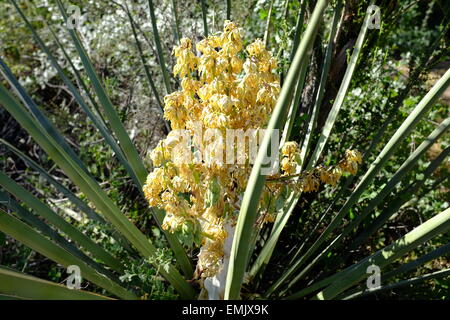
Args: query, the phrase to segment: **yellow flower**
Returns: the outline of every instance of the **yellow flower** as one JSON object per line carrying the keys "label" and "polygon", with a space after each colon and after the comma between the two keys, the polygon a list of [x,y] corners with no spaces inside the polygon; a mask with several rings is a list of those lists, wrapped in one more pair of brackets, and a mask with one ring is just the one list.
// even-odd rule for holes
{"label": "yellow flower", "polygon": [[298,146],[297,142],[293,141],[289,141],[284,144],[281,150],[282,150],[282,155],[287,157],[291,157],[295,155],[298,151]]}
{"label": "yellow flower", "polygon": [[359,151],[355,150],[346,150],[346,159],[342,161],[339,165],[344,172],[347,172],[353,175],[355,175],[356,174],[358,169],[358,165],[362,163],[362,157]]}
{"label": "yellow flower", "polygon": [[362,162],[362,157],[361,153],[357,150],[346,150],[346,156],[347,160],[355,162],[359,164],[363,163]]}
{"label": "yellow flower", "polygon": [[295,174],[297,164],[290,159],[291,158],[284,157],[281,162],[281,169],[284,171],[285,175],[290,175]]}
{"label": "yellow flower", "polygon": [[309,173],[301,180],[302,188],[304,192],[313,192],[318,191],[320,186],[320,182],[318,178],[316,177],[311,173]]}
{"label": "yellow flower", "polygon": [[169,230],[173,232],[175,230],[179,229],[185,222],[184,218],[175,214],[174,214],[169,211],[167,211],[165,217],[163,221],[162,228],[164,230]]}
{"label": "yellow flower", "polygon": [[264,44],[262,40],[261,39],[257,39],[256,41],[249,45],[248,45],[246,49],[248,53],[252,56],[257,56],[266,55],[267,52]]}
{"label": "yellow flower", "polygon": [[196,57],[192,50],[192,44],[190,39],[186,38],[182,38],[180,41],[180,45],[174,48],[173,53],[177,59],[173,72],[175,76],[178,75],[182,78],[186,77],[188,75],[195,70],[195,68],[198,62]]}

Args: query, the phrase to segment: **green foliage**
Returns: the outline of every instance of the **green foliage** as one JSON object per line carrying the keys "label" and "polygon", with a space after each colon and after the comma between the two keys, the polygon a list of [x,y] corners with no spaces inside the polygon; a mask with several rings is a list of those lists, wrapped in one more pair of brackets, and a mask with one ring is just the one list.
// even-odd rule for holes
{"label": "green foliage", "polygon": [[[332,293],[325,298],[341,298],[355,290],[364,289],[360,263],[401,239],[449,208],[448,192],[450,188],[448,157],[432,172],[427,171],[432,162],[449,147],[450,133],[445,132],[388,193],[386,197],[357,225],[364,210],[379,194],[414,151],[449,114],[449,101],[444,99],[432,103],[427,114],[404,139],[399,139],[394,152],[377,171],[372,181],[355,196],[355,187],[399,128],[448,67],[449,52],[448,33],[448,7],[440,1],[399,1],[397,5],[382,0],[381,30],[369,30],[356,61],[351,62],[354,45],[365,16],[367,3],[361,1],[348,6],[352,12],[341,23],[333,50],[329,79],[319,88],[320,79],[337,1],[331,1],[318,22],[316,41],[304,33],[310,23],[316,1],[275,1],[269,14],[270,1],[231,1],[231,18],[243,27],[245,39],[262,38],[267,30],[269,48],[280,61],[279,70],[291,97],[283,96],[270,125],[278,128],[286,111],[292,110],[288,122],[292,131],[291,138],[302,144],[307,133],[311,135],[304,149],[304,166],[312,159],[328,165],[335,164],[344,149],[358,149],[364,153],[364,162],[357,177],[345,176],[337,187],[324,187],[318,193],[295,195],[287,189],[276,203],[265,202],[269,212],[278,213],[274,225],[265,227],[257,236],[238,228],[234,251],[249,259],[233,259],[228,281],[227,297],[314,297],[317,292]],[[192,251],[193,243],[200,244],[201,240],[194,237],[199,226],[186,224],[184,230],[167,238],[151,214],[135,180],[92,120],[79,105],[73,95],[54,70],[10,2],[0,2],[0,56],[39,107],[60,132],[84,164],[94,184],[98,184],[108,201],[135,226],[141,240],[132,243],[123,237],[123,231],[106,223],[92,220],[56,187],[1,143],[0,150],[1,170],[101,247],[124,264],[124,273],[113,273],[119,279],[116,293],[124,290],[143,299],[175,299],[193,294],[192,285],[178,275],[178,269],[183,270],[187,280],[191,280],[189,259],[195,261],[196,251]],[[147,155],[167,131],[155,90],[162,96],[181,85],[167,72],[175,62],[169,52],[179,40],[179,33],[190,38],[201,37],[207,27],[209,35],[220,30],[226,17],[226,1],[202,1],[195,5],[179,2],[154,1],[153,17],[146,0],[134,1],[130,6],[130,16],[136,21],[134,33],[124,7],[115,1],[73,1],[82,8],[85,19],[79,33],[98,77],[113,108],[105,112],[106,98],[94,100],[102,106],[100,110],[88,103],[123,151],[128,139],[139,153],[130,167],[136,173],[141,161],[148,169],[152,167]],[[84,96],[102,93],[87,65],[64,28],[63,19],[53,1],[40,0],[20,3],[20,7],[68,77]],[[55,163],[55,154],[46,153],[2,107],[0,111],[0,136],[22,151],[93,210],[102,211],[91,200],[93,187],[84,189]],[[67,278],[66,269],[0,231],[0,264],[37,277],[59,283]],[[449,299],[450,278],[431,278],[425,281],[373,294],[361,299]],[[383,268],[383,273],[392,272],[448,243],[449,231],[444,228],[422,245],[412,247]],[[442,256],[392,278],[389,285],[449,268],[448,256]],[[254,176],[246,194],[240,220],[252,227],[252,210],[256,212],[261,181]],[[396,203],[400,203],[397,211],[359,246],[348,253],[354,241]],[[56,45],[47,25],[51,25],[81,75],[77,78],[60,48]],[[85,281],[83,289],[103,295],[118,297],[101,286],[102,281]],[[348,271],[354,281],[344,288],[327,281]],[[298,61],[291,66],[296,38],[305,42],[301,47],[304,70]],[[350,196],[356,201],[333,227],[329,227]],[[339,90],[346,67],[352,64],[357,68],[348,74],[348,90]],[[213,183],[207,195],[210,207],[215,204],[220,190]],[[315,115],[312,110],[318,89],[323,92],[323,100]],[[330,118],[330,108],[338,101],[337,92],[342,94],[342,104]],[[286,277],[286,272],[300,259],[302,267]],[[92,260],[110,271],[110,267],[94,254]],[[153,249],[149,255],[143,253],[149,238]],[[13,88],[1,77],[0,84],[11,92]],[[326,147],[313,152],[318,141],[324,141]],[[330,238],[315,246],[328,229]],[[328,245],[335,239],[337,245],[327,252]],[[312,48],[312,59],[307,55],[308,43]],[[322,131],[324,124],[332,127],[329,132]],[[243,283],[245,271],[252,279]],[[136,39],[140,40],[141,50],[136,50]],[[84,91],[79,81],[85,82],[88,91]],[[68,293],[56,286],[55,292]],[[50,239],[40,231],[36,235]],[[174,240],[181,242],[177,251]],[[150,77],[155,88],[149,88]],[[294,96],[295,88],[303,89]],[[155,29],[160,39],[154,39]]]}

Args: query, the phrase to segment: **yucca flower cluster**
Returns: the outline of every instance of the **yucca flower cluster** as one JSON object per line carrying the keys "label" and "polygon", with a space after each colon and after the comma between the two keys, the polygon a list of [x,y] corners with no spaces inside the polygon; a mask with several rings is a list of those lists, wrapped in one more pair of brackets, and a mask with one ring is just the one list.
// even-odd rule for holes
{"label": "yucca flower cluster", "polygon": [[343,174],[356,174],[359,166],[362,162],[362,156],[360,152],[356,150],[346,150],[344,159],[338,162],[337,165],[327,167],[320,165],[310,170],[305,170],[297,174],[300,163],[299,162],[300,154],[297,142],[290,141],[284,144],[281,150],[282,152],[282,157],[281,164],[282,174],[271,177],[270,181],[278,185],[278,190],[280,186],[287,185],[294,190],[298,192],[315,192],[319,191],[320,185],[325,184],[335,186]]}
{"label": "yucca flower cluster", "polygon": [[[164,117],[169,120],[173,130],[151,153],[154,169],[148,176],[144,189],[145,196],[151,206],[164,209],[166,213],[162,228],[176,233],[189,245],[194,244],[200,248],[196,273],[199,277],[212,277],[218,273],[224,253],[224,242],[228,235],[227,229],[235,224],[240,207],[240,202],[252,168],[249,150],[244,151],[245,163],[233,164],[217,161],[217,153],[227,147],[222,139],[214,139],[206,147],[202,138],[195,134],[199,127],[215,129],[225,134],[227,129],[260,129],[266,126],[279,94],[280,88],[279,78],[275,72],[277,62],[260,39],[243,48],[242,31],[232,22],[226,20],[223,32],[208,37],[196,44],[195,49],[190,39],[184,37],[173,51],[176,61],[173,71],[181,80],[181,90],[165,96]],[[343,172],[354,172],[360,160],[360,154],[351,150],[343,163],[330,170],[322,170],[318,176],[316,171],[289,184],[305,192],[316,190],[320,182],[334,184]],[[299,163],[298,146],[295,142],[288,142],[282,147],[281,174],[273,176],[274,180],[295,174]],[[260,204],[264,206],[268,198],[276,198],[283,188],[283,182],[278,182],[265,190]],[[177,148],[182,141],[178,130],[183,130],[191,138],[188,148]],[[274,214],[262,211],[262,223],[274,221]],[[186,152],[195,157],[193,161],[177,161],[186,158]]]}
{"label": "yucca flower cluster", "polygon": [[[199,124],[206,128],[219,129],[225,133],[225,129],[257,129],[265,126],[273,109],[280,90],[279,78],[274,72],[278,62],[267,50],[261,40],[257,40],[246,47],[244,52],[241,29],[232,22],[226,20],[223,32],[206,38],[195,45],[196,55],[191,39],[183,38],[173,52],[177,60],[173,73],[181,78],[181,90],[165,96],[165,118],[169,120],[172,128],[186,130],[190,136],[194,136]],[[224,225],[228,221],[232,222],[239,210],[239,196],[244,192],[251,169],[251,164],[227,164],[220,162],[203,160],[190,163],[178,163],[176,159],[184,157],[174,148],[181,140],[174,129],[153,151],[151,156],[155,169],[148,176],[144,191],[149,204],[166,210],[166,216],[163,223],[163,228],[172,232],[179,232],[184,240],[187,237],[201,248],[196,272],[206,278],[217,273],[223,253],[223,245],[227,234]],[[191,145],[193,152],[205,152],[205,159],[214,158],[216,151],[223,147],[224,141],[212,141],[207,149],[199,139],[194,139]],[[249,157],[247,150],[245,156],[248,161]]]}

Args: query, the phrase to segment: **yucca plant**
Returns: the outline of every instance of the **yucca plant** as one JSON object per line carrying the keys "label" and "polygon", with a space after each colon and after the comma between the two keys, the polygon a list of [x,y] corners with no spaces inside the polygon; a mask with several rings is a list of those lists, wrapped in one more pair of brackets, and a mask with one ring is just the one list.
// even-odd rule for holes
{"label": "yucca plant", "polygon": [[[275,54],[266,48],[271,44],[272,15],[280,1],[270,1],[264,39],[252,42],[244,49],[242,31],[233,21],[232,1],[226,1],[226,20],[222,32],[213,33],[208,16],[208,1],[200,1],[204,38],[195,45],[181,34],[176,1],[171,2],[176,40],[174,73],[180,80],[171,79],[153,1],[148,1],[152,33],[165,94],[162,100],[140,40],[140,29],[127,2],[115,3],[127,17],[149,86],[164,117],[168,136],[152,151],[153,168],[146,168],[85,48],[76,27],[66,29],[84,71],[77,69],[66,49],[49,26],[55,41],[73,71],[69,74],[60,64],[23,11],[19,1],[9,0],[75,100],[98,130],[133,183],[150,205],[148,212],[160,227],[175,261],[161,260],[159,250],[146,235],[132,223],[105,191],[64,137],[18,81],[4,60],[0,58],[0,71],[5,81],[0,82],[0,104],[48,155],[78,189],[76,194],[55,179],[45,169],[14,146],[3,140],[2,145],[37,172],[67,198],[86,219],[99,222],[104,233],[122,246],[127,254],[119,258],[82,231],[82,226],[70,223],[53,208],[4,173],[0,173],[0,231],[65,267],[77,265],[83,277],[105,291],[102,295],[51,283],[5,267],[0,267],[0,294],[8,297],[47,299],[145,299],[146,289],[144,282],[126,283],[122,279],[131,262],[142,257],[155,268],[183,299],[207,298],[212,299],[352,299],[422,281],[449,276],[450,268],[403,280],[400,275],[448,253],[450,246],[446,244],[408,263],[398,264],[399,259],[438,236],[447,235],[450,228],[450,209],[445,209],[388,244],[363,256],[359,253],[370,238],[386,226],[386,222],[423,187],[424,183],[447,159],[450,147],[446,147],[426,168],[421,179],[399,191],[397,187],[433,145],[446,134],[450,121],[447,115],[386,181],[381,188],[374,187],[374,180],[385,173],[383,168],[402,143],[428,115],[450,83],[449,69],[420,100],[392,136],[387,136],[388,127],[419,77],[430,65],[436,49],[448,30],[446,25],[409,79],[407,86],[388,102],[395,106],[365,150],[339,150],[343,157],[333,165],[324,162],[326,149],[358,66],[380,31],[372,30],[374,14],[370,9],[365,15],[341,80],[332,98],[327,90],[331,75],[336,39],[341,32],[347,5],[344,1],[302,1],[293,11],[289,0],[283,2],[284,16],[293,15],[297,20],[289,50],[284,48]],[[237,166],[205,160],[176,164],[183,155],[172,151],[180,140],[178,130],[187,130],[190,137],[194,135],[196,120],[203,126],[221,132],[228,130],[265,129],[254,160],[244,146],[242,152],[243,162]],[[301,224],[302,238],[288,247],[287,264],[269,276],[271,262],[281,238],[291,224]],[[317,196],[330,185],[336,191],[332,203],[318,217],[300,212],[299,199]],[[381,270],[382,286],[366,288],[367,269],[374,265]],[[319,75],[310,102],[303,98],[311,73]],[[280,160],[281,172],[266,173],[268,153]],[[381,28],[390,28],[396,17],[384,12]],[[64,22],[69,20],[65,2],[55,0]],[[223,145],[216,141],[206,154],[212,159]],[[318,48],[325,51],[316,71],[312,66]],[[189,145],[189,156],[202,150],[203,141]],[[324,19],[327,9],[334,11],[328,26]],[[380,214],[373,213],[386,199],[390,200]],[[322,122],[319,116],[324,107],[329,109]],[[369,190],[375,191],[366,202],[362,198]],[[358,215],[347,218],[358,206]],[[378,150],[383,139],[389,140]]]}

